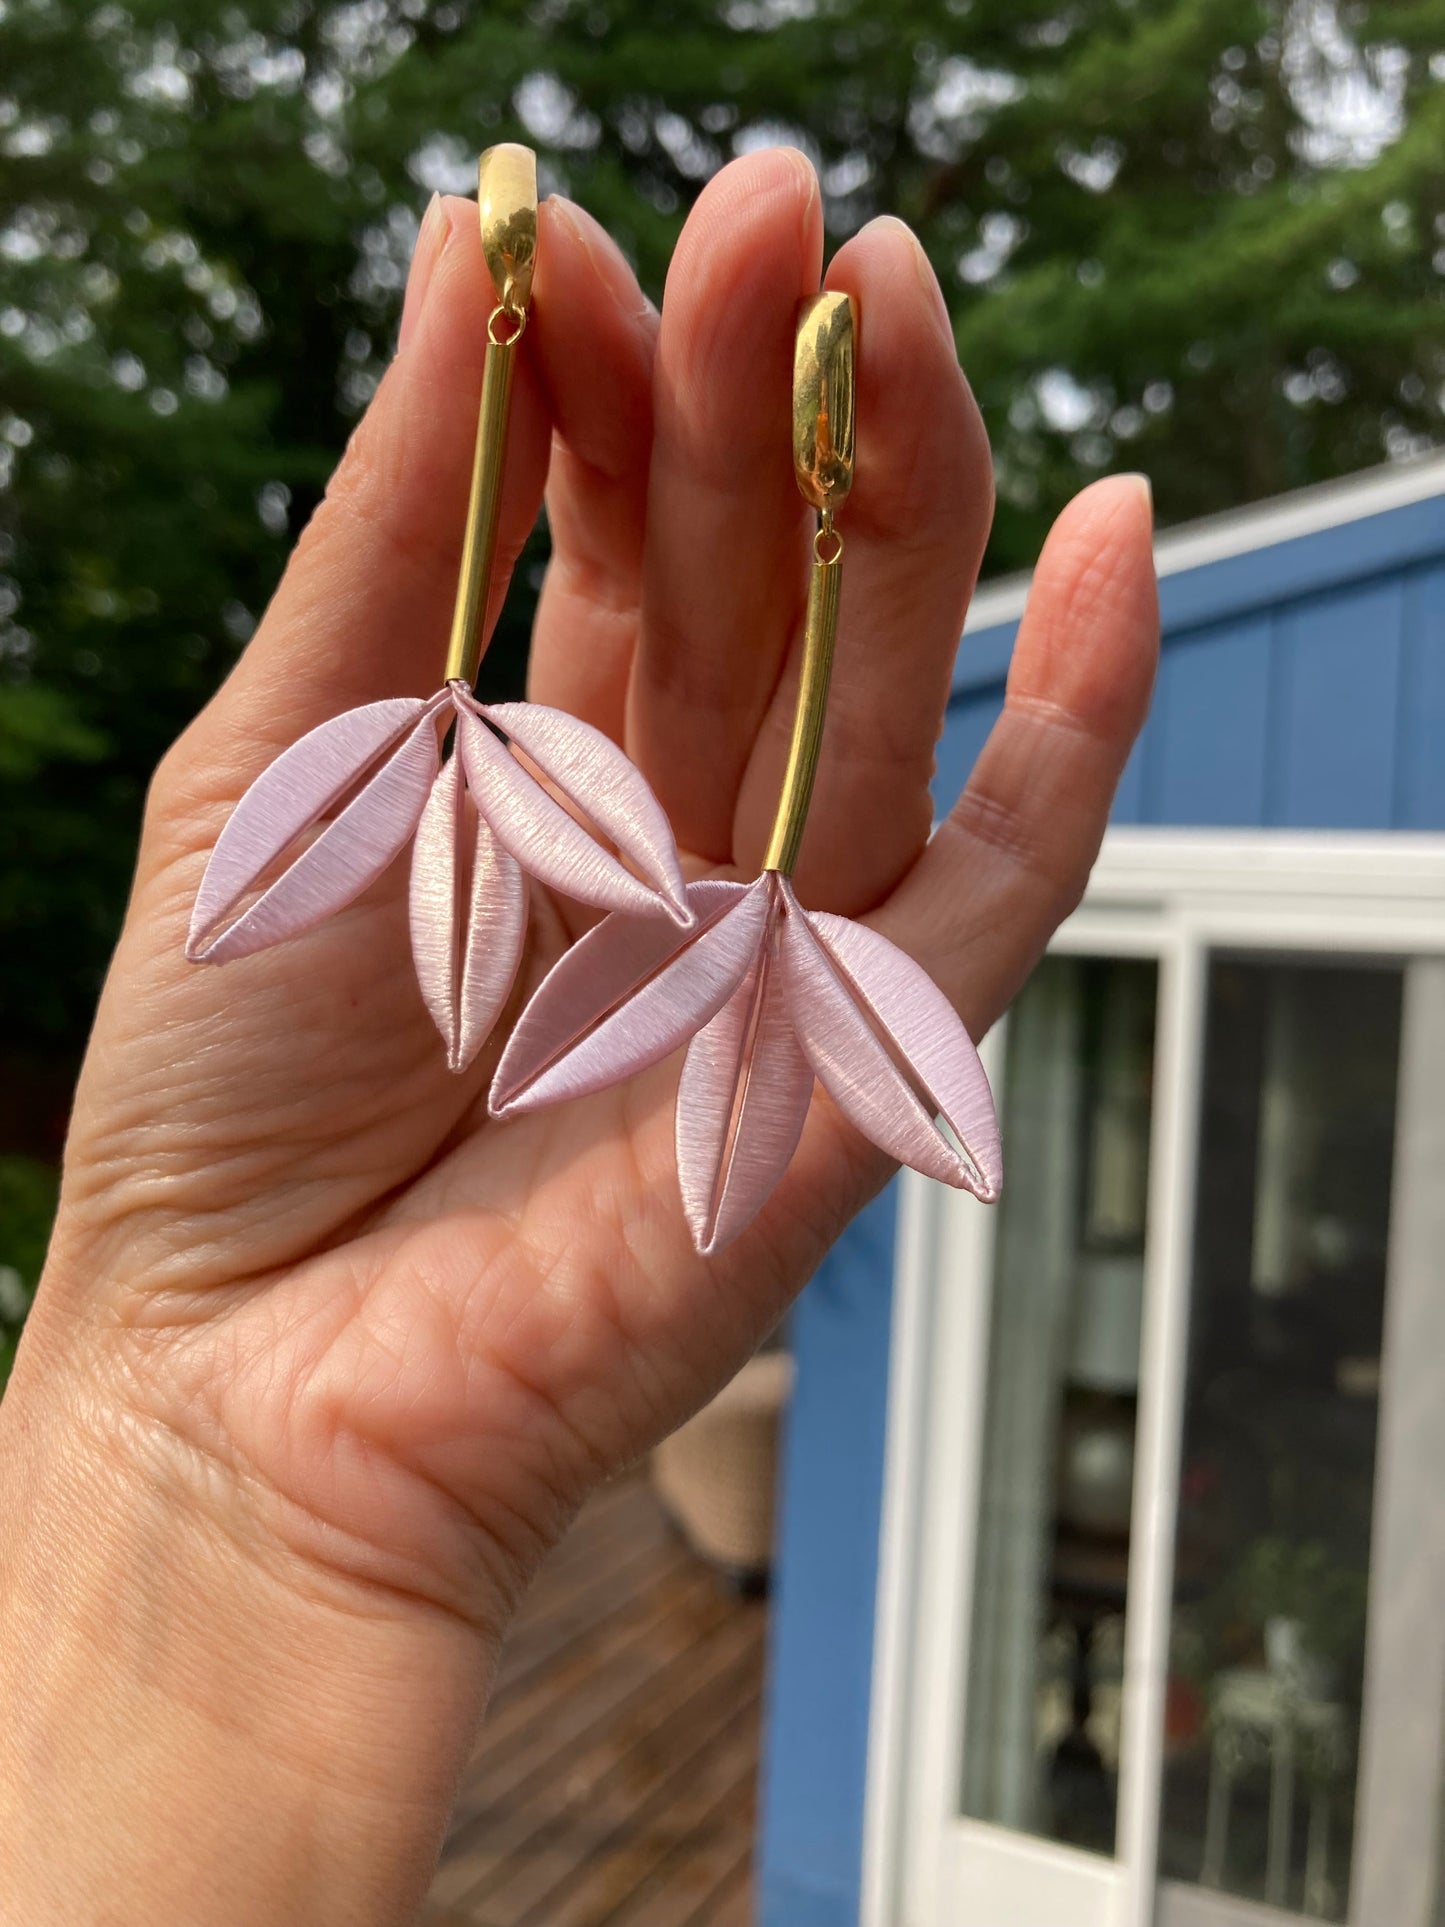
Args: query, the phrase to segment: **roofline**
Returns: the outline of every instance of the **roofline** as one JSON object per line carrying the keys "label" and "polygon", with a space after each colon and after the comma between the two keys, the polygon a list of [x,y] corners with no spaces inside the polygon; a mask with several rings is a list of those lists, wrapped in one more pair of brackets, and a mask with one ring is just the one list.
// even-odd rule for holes
{"label": "roofline", "polygon": [[[1162,578],[1365,519],[1445,493],[1445,452],[1380,466],[1349,477],[1299,489],[1285,495],[1183,524],[1160,535],[1154,545],[1156,568]],[[1018,572],[984,585],[974,596],[964,627],[965,635],[1016,623],[1024,611],[1032,570]]]}

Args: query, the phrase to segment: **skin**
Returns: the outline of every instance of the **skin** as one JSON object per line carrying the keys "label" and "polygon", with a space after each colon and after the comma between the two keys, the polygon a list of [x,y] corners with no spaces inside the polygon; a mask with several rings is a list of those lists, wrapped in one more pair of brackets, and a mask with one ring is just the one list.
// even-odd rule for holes
{"label": "skin", "polygon": [[[497,1041],[466,1077],[451,1077],[410,972],[401,863],[364,898],[304,939],[220,971],[183,962],[183,933],[208,850],[244,788],[300,732],[353,704],[437,687],[455,577],[489,296],[472,206],[448,200],[422,224],[398,354],[242,662],[156,773],[129,910],[78,1091],[54,1245],[0,1423],[0,1835],[8,1844],[0,1918],[25,1922],[392,1923],[412,1918],[423,1894],[508,1616],[585,1495],[698,1407],[746,1359],[890,1168],[819,1094],[791,1173],[749,1233],[714,1260],[693,1255],[676,1192],[671,1115],[678,1063],[573,1107],[494,1125],[484,1115]],[[823,272],[819,187],[801,155],[781,149],[739,159],[708,185],[678,244],[659,321],[616,248],[579,208],[543,206],[535,302],[518,373],[500,544],[510,564],[545,494],[556,548],[536,623],[531,695],[597,723],[626,746],[671,814],[689,875],[756,873],[780,784],[795,687],[810,519],[792,481],[787,425],[794,310]],[[829,729],[797,884],[804,903],[867,919],[924,963],[978,1037],[997,1018],[1082,890],[1154,676],[1158,631],[1147,486],[1130,476],[1095,483],[1063,512],[1041,557],[999,721],[960,803],[930,841],[929,779],[956,647],[992,514],[989,450],[930,267],[907,228],[885,218],[848,241],[825,274],[861,304],[857,483],[841,520],[849,554]],[[537,897],[521,997],[581,926],[574,909]]]}

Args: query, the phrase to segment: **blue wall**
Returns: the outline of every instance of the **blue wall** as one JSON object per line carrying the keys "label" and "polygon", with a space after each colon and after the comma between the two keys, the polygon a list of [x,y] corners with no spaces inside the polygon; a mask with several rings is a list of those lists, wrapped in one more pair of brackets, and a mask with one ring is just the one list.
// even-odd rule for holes
{"label": "blue wall", "polygon": [[[1120,786],[1114,821],[1186,826],[1445,830],[1445,495],[1165,578],[1160,589],[1165,644],[1153,711]],[[854,1927],[857,1910],[885,1425],[895,1211],[891,1187],[840,1243],[800,1301],[793,1326],[798,1375],[784,1476],[780,1575],[773,1624],[759,1910],[760,1927]],[[966,637],[938,758],[936,793],[941,813],[957,795],[1000,708],[1015,624]]]}
{"label": "blue wall", "polygon": [[[1164,579],[1161,588],[1164,646],[1153,710],[1123,779],[1114,814],[1115,822],[1232,827],[1435,829],[1445,824],[1445,499],[1440,497]],[[936,792],[942,810],[956,797],[1000,708],[1015,625],[966,637],[939,756]]]}
{"label": "blue wall", "polygon": [[774,1601],[763,1801],[765,1814],[757,1919],[767,1927],[838,1927],[856,1915],[871,1665],[877,1528],[881,1509],[896,1185],[891,1185],[846,1232],[798,1303],[790,1332],[799,1369],[791,1409],[782,1496],[782,1552]]}

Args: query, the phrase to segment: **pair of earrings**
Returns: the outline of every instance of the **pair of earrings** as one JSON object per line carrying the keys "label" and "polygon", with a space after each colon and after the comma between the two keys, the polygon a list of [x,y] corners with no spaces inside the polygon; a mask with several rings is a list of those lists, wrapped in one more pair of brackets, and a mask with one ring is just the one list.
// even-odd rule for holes
{"label": "pair of earrings", "polygon": [[[862,1134],[901,1162],[992,1202],[1001,1184],[998,1129],[986,1076],[959,1018],[920,966],[866,925],[801,908],[791,886],[820,751],[838,616],[843,542],[833,523],[853,478],[855,315],[850,297],[825,292],[802,306],[794,352],[794,468],[802,495],[817,512],[798,703],[782,794],[762,872],[754,882],[684,882],[670,825],[646,781],[609,737],[560,711],[528,703],[483,705],[472,695],[494,556],[513,368],[528,316],[538,233],[535,156],[510,143],[483,154],[478,177],[482,244],[498,303],[490,315],[465,543],[443,688],[431,698],[383,700],[330,719],[283,753],[248,789],[216,843],[198,892],[186,950],[191,961],[222,963],[306,931],[361,893],[413,838],[410,929],[419,986],[456,1072],[472,1062],[504,1007],[523,956],[530,878],[609,914],[560,959],[519,1017],[494,1076],[488,1107],[497,1119],[605,1089],[687,1047],[677,1100],[676,1143],[683,1204],[697,1250],[714,1253],[745,1229],[781,1180],[799,1141],[817,1080]],[[440,760],[446,730],[455,730],[451,757]]]}

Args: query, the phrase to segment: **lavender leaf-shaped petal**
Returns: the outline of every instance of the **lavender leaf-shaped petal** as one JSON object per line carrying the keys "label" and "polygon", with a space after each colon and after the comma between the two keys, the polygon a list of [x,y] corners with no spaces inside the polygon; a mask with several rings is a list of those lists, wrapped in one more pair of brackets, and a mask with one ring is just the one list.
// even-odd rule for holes
{"label": "lavender leaf-shaped petal", "polygon": [[688,1048],[678,1092],[675,1131],[679,1176],[685,1212],[696,1249],[705,1256],[720,1250],[748,1226],[783,1177],[801,1136],[812,1096],[814,1073],[791,1027],[773,927],[745,979]]}
{"label": "lavender leaf-shaped petal", "polygon": [[920,966],[875,931],[837,916],[803,913],[793,899],[785,924],[783,948],[789,1009],[802,1046],[817,1075],[839,1107],[865,1136],[901,1162],[992,1203],[999,1195],[1002,1174],[998,1125],[985,1072],[957,1014]]}
{"label": "lavender leaf-shaped petal", "polygon": [[523,702],[483,707],[480,712],[507,735],[513,744],[614,843],[625,859],[663,900],[663,905],[682,924],[689,920],[686,888],[671,826],[664,810],[641,773],[620,748],[600,730],[557,709],[543,705]]}
{"label": "lavender leaf-shaped petal", "polygon": [[689,911],[698,921],[685,932],[658,918],[609,917],[581,938],[553,968],[517,1022],[498,1068],[488,1103],[498,1118],[597,1091],[631,1076],[673,1053],[716,1013],[746,973],[764,936],[768,913],[766,886],[708,882],[695,885],[688,892]]}
{"label": "lavender leaf-shaped petal", "polygon": [[[414,961],[423,998],[445,1042],[449,1068],[460,1073],[475,1058],[507,1000],[522,954],[527,922],[526,881],[516,861],[500,846],[466,794],[460,759],[454,755],[438,775],[417,827],[410,881],[410,923]],[[465,878],[470,845],[470,884]]]}
{"label": "lavender leaf-shaped petal", "polygon": [[[433,701],[392,699],[349,711],[311,730],[263,772],[238,803],[214,848],[196,898],[186,952],[191,961],[219,963],[254,953],[310,928],[357,896],[382,873],[412,834],[439,764]],[[247,909],[227,922],[269,868],[345,794],[365,777],[363,788]]]}
{"label": "lavender leaf-shaped petal", "polygon": [[[640,915],[665,913],[684,925],[688,919],[685,892],[665,818],[642,777],[608,738],[561,713],[519,703],[488,710],[460,701],[457,705],[457,740],[474,796],[498,837],[527,872],[561,893],[594,907]],[[481,717],[494,718],[589,820],[605,830],[649,881],[635,875],[529,773]]]}

